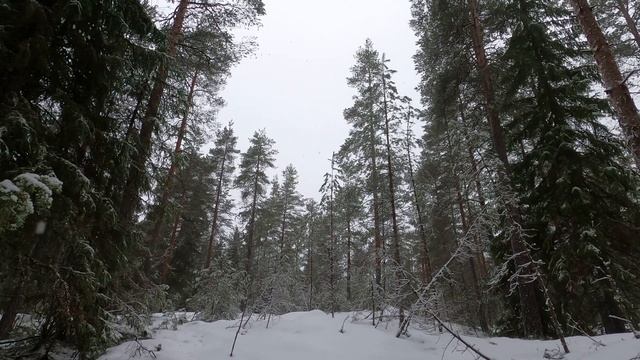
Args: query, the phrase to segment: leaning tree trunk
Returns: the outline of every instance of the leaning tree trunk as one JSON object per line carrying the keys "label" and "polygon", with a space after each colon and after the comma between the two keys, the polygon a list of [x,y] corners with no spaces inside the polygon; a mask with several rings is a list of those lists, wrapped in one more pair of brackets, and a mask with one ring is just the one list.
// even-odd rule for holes
{"label": "leaning tree trunk", "polygon": [[173,178],[174,178],[180,154],[182,150],[182,143],[187,130],[188,119],[193,100],[193,97],[197,80],[198,73],[196,70],[192,77],[183,115],[178,132],[172,159],[168,171],[161,197],[158,206],[158,212],[149,239],[149,243],[153,245],[158,243],[163,224],[165,220],[164,217],[168,203],[169,196],[172,189]]}
{"label": "leaning tree trunk", "polygon": [[[151,149],[153,132],[156,126],[159,109],[166,83],[169,67],[166,61],[162,61],[158,70],[143,119],[138,141],[136,144],[136,154],[130,167],[125,189],[122,198],[120,209],[120,213],[121,221],[128,222],[133,221],[133,216],[139,204],[139,194],[143,181],[146,165]],[[180,0],[175,13],[175,18],[167,38],[167,45],[166,54],[169,59],[175,57],[177,50],[177,45],[182,33],[184,23],[187,11],[189,0]]]}
{"label": "leaning tree trunk", "polygon": [[[507,213],[507,220],[511,229],[515,229],[510,235],[510,243],[514,264],[520,273],[517,279],[518,291],[522,324],[525,336],[534,336],[539,337],[544,334],[542,319],[542,309],[537,296],[536,282],[530,280],[537,272],[535,265],[532,261],[528,247],[517,227],[521,225],[520,208],[510,200],[506,200],[505,205]],[[468,0],[471,25],[471,36],[478,69],[480,74],[482,88],[487,116],[490,128],[493,145],[501,164],[498,168],[497,174],[499,183],[504,191],[511,194],[510,173],[510,168],[504,132],[496,109],[492,79],[492,72],[487,60],[483,36],[483,30],[476,0]]]}
{"label": "leaning tree trunk", "polygon": [[578,21],[594,53],[594,57],[604,84],[605,90],[614,109],[618,116],[618,122],[625,135],[628,146],[634,157],[637,166],[640,170],[640,119],[638,111],[623,77],[609,45],[597,21],[587,0],[571,0],[570,2],[575,10]]}
{"label": "leaning tree trunk", "polygon": [[181,221],[181,217],[178,213],[174,222],[171,233],[169,245],[163,257],[162,269],[160,276],[161,283],[165,282],[170,272],[174,254],[177,246],[177,236]]}
{"label": "leaning tree trunk", "polygon": [[228,148],[226,142],[224,149],[221,159],[221,164],[220,171],[218,175],[218,180],[215,198],[214,210],[212,220],[211,232],[209,237],[208,242],[207,254],[205,264],[205,268],[210,268],[211,262],[213,255],[213,249],[215,241],[215,237],[218,226],[218,221],[221,197],[222,192],[224,184],[225,166]]}

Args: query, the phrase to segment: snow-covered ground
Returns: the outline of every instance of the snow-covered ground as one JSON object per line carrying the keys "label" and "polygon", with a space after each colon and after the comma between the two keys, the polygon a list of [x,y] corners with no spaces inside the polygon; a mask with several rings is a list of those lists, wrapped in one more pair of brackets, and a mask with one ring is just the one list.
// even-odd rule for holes
{"label": "snow-covered ground", "polygon": [[[389,360],[474,359],[478,357],[447,334],[432,334],[413,328],[410,332],[410,337],[396,338],[395,331],[397,324],[381,325],[377,328],[372,327],[369,320],[354,320],[351,313],[336,314],[335,318],[318,310],[314,311],[290,313],[272,318],[267,330],[267,320],[251,320],[239,335],[233,358],[244,360],[327,360],[331,359],[368,360]],[[167,360],[214,360],[228,358],[239,321],[222,321],[210,322],[192,321],[179,326],[176,330],[156,330],[152,339],[124,343],[110,349],[99,359],[104,360],[125,360],[135,358]],[[584,337],[572,337],[567,339],[571,353],[564,356],[565,360],[630,360],[640,356],[640,341],[631,334],[601,336],[591,339]],[[544,359],[545,350],[560,350],[559,341],[537,341],[502,338],[481,338],[465,336],[466,340],[492,359],[517,360]],[[339,331],[347,315],[343,334]],[[140,345],[154,353],[142,350]],[[598,345],[595,341],[599,341],[604,345]]]}

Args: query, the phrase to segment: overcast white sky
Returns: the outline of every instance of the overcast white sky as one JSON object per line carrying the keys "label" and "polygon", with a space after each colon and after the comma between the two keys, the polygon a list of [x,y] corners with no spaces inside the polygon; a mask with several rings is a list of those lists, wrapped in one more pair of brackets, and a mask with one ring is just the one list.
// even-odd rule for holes
{"label": "overcast white sky", "polygon": [[249,31],[256,37],[259,47],[255,54],[235,67],[222,95],[228,105],[219,113],[219,121],[223,124],[233,119],[241,150],[245,151],[250,137],[256,129],[266,129],[267,134],[276,141],[278,153],[276,164],[279,173],[289,162],[299,170],[300,184],[299,189],[304,196],[317,198],[323,175],[327,170],[332,151],[337,150],[347,134],[348,126],[342,118],[343,109],[350,106],[353,92],[346,84],[346,78],[353,63],[355,51],[370,37],[376,48],[391,58],[391,67],[399,71],[394,77],[401,93],[410,96],[416,101],[418,97],[414,89],[417,84],[412,58],[415,51],[415,37],[409,27],[410,5],[408,0],[265,0],[267,14],[262,19],[263,26]]}

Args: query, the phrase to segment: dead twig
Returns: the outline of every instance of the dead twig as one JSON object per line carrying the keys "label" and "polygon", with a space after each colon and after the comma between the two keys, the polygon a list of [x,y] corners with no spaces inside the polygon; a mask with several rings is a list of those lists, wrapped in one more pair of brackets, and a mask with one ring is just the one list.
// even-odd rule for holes
{"label": "dead twig", "polygon": [[158,358],[157,357],[154,351],[147,348],[141,343],[137,337],[134,340],[138,346],[135,351],[133,357],[137,356],[142,357],[144,353],[149,355],[154,359]]}

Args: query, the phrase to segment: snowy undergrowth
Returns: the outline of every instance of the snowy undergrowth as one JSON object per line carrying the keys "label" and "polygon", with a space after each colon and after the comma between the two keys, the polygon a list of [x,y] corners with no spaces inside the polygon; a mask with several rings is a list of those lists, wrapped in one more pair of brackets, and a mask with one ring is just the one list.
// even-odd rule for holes
{"label": "snowy undergrowth", "polygon": [[[269,329],[265,328],[268,320],[251,320],[245,329],[241,331],[233,358],[245,360],[324,360],[328,359],[371,360],[387,360],[476,359],[477,357],[448,334],[431,334],[416,328],[411,328],[410,337],[395,338],[397,323],[373,328],[369,320],[354,321],[351,313],[336,314],[335,318],[318,310],[314,311],[291,313],[271,318]],[[100,360],[122,360],[136,358],[166,360],[207,360],[228,358],[239,321],[219,321],[213,322],[191,321],[178,326],[177,330],[165,329],[156,330],[152,339],[128,342],[109,349]],[[563,358],[567,360],[630,360],[640,355],[640,340],[634,338],[633,334],[604,335],[591,339],[584,337],[572,337],[567,339],[572,352]],[[545,351],[559,350],[560,343],[556,341],[543,341],[502,338],[481,338],[465,336],[466,340],[492,359],[501,360],[519,360],[544,359]],[[347,315],[343,334],[339,331]],[[189,320],[190,315],[186,315],[184,319]],[[161,324],[163,318],[157,317]],[[600,341],[604,346],[595,343]]]}

